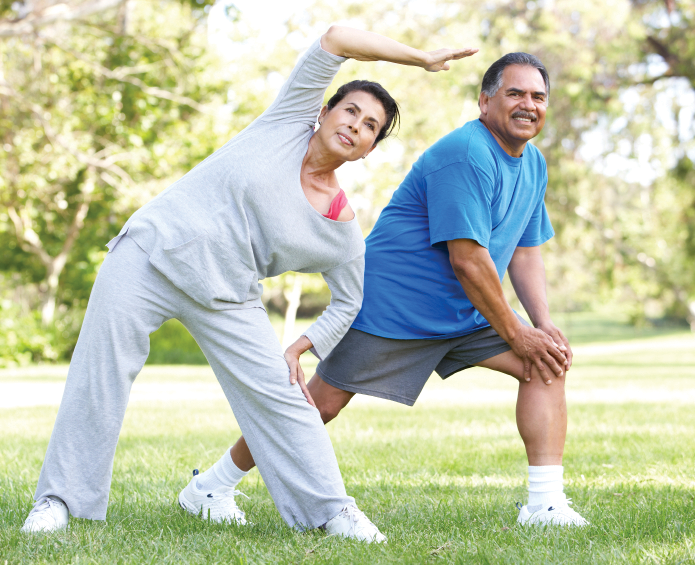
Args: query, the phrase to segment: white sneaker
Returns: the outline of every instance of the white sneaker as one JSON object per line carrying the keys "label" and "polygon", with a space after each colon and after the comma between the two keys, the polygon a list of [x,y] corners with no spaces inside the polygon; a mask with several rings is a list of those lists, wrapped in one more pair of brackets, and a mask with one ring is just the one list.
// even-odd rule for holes
{"label": "white sneaker", "polygon": [[345,538],[351,538],[369,543],[375,542],[380,543],[386,543],[387,539],[371,521],[354,504],[350,504],[341,511],[338,515],[327,522],[323,527],[330,535],[334,535],[341,536]]}
{"label": "white sneaker", "polygon": [[212,491],[201,491],[196,486],[197,470],[194,470],[194,476],[187,486],[180,493],[178,499],[180,506],[189,513],[198,516],[202,514],[203,519],[209,519],[214,522],[221,523],[225,522],[240,525],[246,525],[245,513],[239,509],[235,501],[234,497],[238,495],[246,496],[238,490],[226,487],[218,488]]}
{"label": "white sneaker", "polygon": [[530,512],[527,505],[522,507],[518,503],[516,507],[520,510],[517,522],[522,525],[549,525],[587,527],[590,523],[574,510],[570,508],[571,499],[566,498],[555,503],[545,505],[540,509],[534,512]]}
{"label": "white sneaker", "polygon": [[68,509],[64,502],[57,497],[49,496],[42,498],[35,502],[34,506],[21,529],[22,533],[52,532],[67,528],[69,518]]}

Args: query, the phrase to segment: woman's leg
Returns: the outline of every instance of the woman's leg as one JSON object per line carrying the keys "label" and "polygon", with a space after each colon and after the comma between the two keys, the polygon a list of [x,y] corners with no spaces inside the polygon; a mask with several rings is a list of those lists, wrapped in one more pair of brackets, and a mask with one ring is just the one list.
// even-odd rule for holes
{"label": "woman's leg", "polygon": [[[339,413],[349,402],[356,393],[349,392],[339,389],[329,384],[325,383],[317,373],[311,379],[307,385],[310,393],[321,416],[323,423],[326,424],[335,418]],[[233,446],[230,451],[230,455],[236,466],[242,471],[247,472],[256,465],[247,444],[242,435]]]}
{"label": "woman's leg", "polygon": [[282,349],[264,310],[260,308],[220,311],[206,309],[190,302],[180,318],[202,348],[222,387],[242,430],[254,459],[274,501],[284,520],[291,526],[311,528],[318,527],[337,515],[354,500],[347,496],[332,446],[318,411],[307,402],[297,385],[292,386],[289,381],[289,369],[284,359]]}
{"label": "woman's leg", "polygon": [[174,316],[173,307],[183,294],[150,265],[148,256],[130,237],[124,237],[106,257],[92,290],[86,314],[69,370],[65,390],[41,472],[35,496],[37,500],[50,494],[63,500],[74,517],[105,520],[115,450],[132,383],[144,364],[149,352],[149,334],[157,329],[165,320]]}

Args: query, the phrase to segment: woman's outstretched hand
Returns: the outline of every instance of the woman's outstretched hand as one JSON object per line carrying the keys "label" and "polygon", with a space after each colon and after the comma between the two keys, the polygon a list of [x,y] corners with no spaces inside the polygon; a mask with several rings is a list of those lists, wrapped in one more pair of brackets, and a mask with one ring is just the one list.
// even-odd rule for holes
{"label": "woman's outstretched hand", "polygon": [[433,72],[444,71],[449,70],[450,66],[448,61],[456,60],[471,56],[478,52],[479,48],[450,49],[444,48],[434,51],[427,52],[429,60],[423,67],[426,71]]}
{"label": "woman's outstretched hand", "polygon": [[288,347],[284,354],[284,357],[290,370],[290,382],[292,385],[299,384],[301,390],[310,405],[316,407],[315,403],[307,387],[303,370],[299,362],[300,355],[313,347],[312,342],[305,336],[301,336],[298,340]]}
{"label": "woman's outstretched hand", "polygon": [[321,45],[323,49],[335,55],[350,58],[361,61],[387,61],[399,64],[423,67],[426,71],[434,72],[450,69],[448,62],[468,57],[478,52],[478,48],[450,49],[441,49],[429,52],[424,52],[378,34],[344,26],[333,25],[321,38]]}

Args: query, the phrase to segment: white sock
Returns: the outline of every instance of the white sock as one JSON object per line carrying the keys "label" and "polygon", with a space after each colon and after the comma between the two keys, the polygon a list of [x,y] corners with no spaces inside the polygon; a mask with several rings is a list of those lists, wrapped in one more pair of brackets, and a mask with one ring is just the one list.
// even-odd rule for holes
{"label": "white sock", "polygon": [[223,487],[227,487],[234,488],[248,473],[241,470],[237,467],[231,457],[229,448],[222,457],[208,470],[197,477],[196,484],[196,488],[202,491],[211,491]]}
{"label": "white sock", "polygon": [[564,499],[563,486],[563,466],[529,466],[529,495],[528,508],[531,513],[539,510],[546,504],[552,503]]}

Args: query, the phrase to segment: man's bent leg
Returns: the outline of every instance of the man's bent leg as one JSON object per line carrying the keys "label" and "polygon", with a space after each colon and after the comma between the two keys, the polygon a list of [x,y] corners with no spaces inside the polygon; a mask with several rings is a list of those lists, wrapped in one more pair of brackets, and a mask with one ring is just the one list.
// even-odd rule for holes
{"label": "man's bent leg", "polygon": [[[324,382],[316,373],[309,382],[307,386],[324,423],[325,424],[334,419],[339,413],[349,402],[355,394],[337,388]],[[242,435],[230,450],[230,454],[233,461],[237,468],[243,472],[247,472],[255,466],[254,460],[243,436]]]}
{"label": "man's bent leg", "polygon": [[563,492],[563,469],[562,462],[567,424],[567,416],[564,387],[565,383],[565,375],[555,378],[551,385],[545,385],[534,365],[532,369],[532,379],[527,383],[523,378],[523,362],[513,352],[508,351],[478,363],[477,365],[505,373],[514,377],[519,381],[519,390],[517,402],[517,425],[525,445],[529,464],[529,503],[521,508],[518,519],[519,524],[552,524],[570,526],[583,526],[589,523],[571,507]]}
{"label": "man's bent leg", "polygon": [[517,425],[526,449],[529,465],[540,466],[562,465],[562,461],[567,427],[567,415],[564,386],[565,376],[554,378],[552,385],[545,385],[534,365],[532,372],[532,379],[527,383],[523,378],[523,361],[511,351],[508,351],[478,363],[477,365],[510,375],[519,381],[519,387],[516,411]]}

